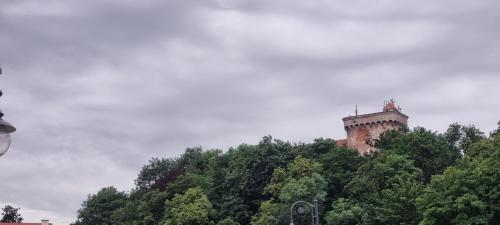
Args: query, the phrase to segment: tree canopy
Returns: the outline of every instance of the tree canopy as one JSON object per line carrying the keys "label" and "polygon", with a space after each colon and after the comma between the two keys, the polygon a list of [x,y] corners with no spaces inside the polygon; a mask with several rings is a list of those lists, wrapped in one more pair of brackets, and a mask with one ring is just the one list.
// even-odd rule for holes
{"label": "tree canopy", "polygon": [[[462,125],[454,123],[443,134],[420,127],[398,131],[388,131],[372,143],[379,150],[365,155],[360,155],[351,149],[334,145],[336,141],[329,139],[317,139],[310,143],[292,143],[265,136],[257,145],[243,144],[223,151],[215,149],[204,150],[199,147],[189,148],[178,158],[152,158],[139,172],[133,190],[122,192],[113,187],[107,187],[89,196],[83,203],[74,225],[106,225],[110,224],[131,225],[237,225],[241,224],[262,225],[289,225],[289,208],[296,200],[319,201],[322,224],[335,225],[351,225],[404,224],[412,225],[451,224],[500,224],[500,127],[487,135],[472,125]],[[297,218],[296,225],[307,224],[307,218]]]}
{"label": "tree canopy", "polygon": [[21,223],[23,220],[23,218],[19,212],[20,208],[16,208],[10,205],[5,205],[2,209],[2,217],[0,220],[0,222],[9,223]]}

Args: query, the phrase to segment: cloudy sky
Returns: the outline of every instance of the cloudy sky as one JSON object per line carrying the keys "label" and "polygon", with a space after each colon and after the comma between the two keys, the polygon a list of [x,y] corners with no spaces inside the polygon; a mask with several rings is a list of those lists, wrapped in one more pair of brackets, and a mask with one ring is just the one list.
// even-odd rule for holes
{"label": "cloudy sky", "polygon": [[4,118],[18,128],[10,151],[0,159],[0,204],[9,203],[21,208],[26,221],[38,221],[45,217],[59,225],[67,225],[76,218],[76,211],[88,193],[94,193],[104,186],[114,185],[121,190],[129,191],[140,168],[152,157],[177,157],[186,147],[199,146],[224,149],[242,143],[257,143],[262,136],[270,134],[277,138],[294,142],[308,142],[317,137],[340,138],[345,136],[340,118],[354,113],[355,104],[359,105],[360,113],[380,111],[383,101],[393,97],[410,117],[410,126],[421,126],[441,132],[452,122],[473,123],[485,131],[493,130],[500,117],[500,2],[496,0],[471,1],[467,0],[349,0],[292,1],[288,0],[79,0],[0,0],[0,65],[3,69],[0,85],[5,94],[0,100],[1,109],[7,114]]}

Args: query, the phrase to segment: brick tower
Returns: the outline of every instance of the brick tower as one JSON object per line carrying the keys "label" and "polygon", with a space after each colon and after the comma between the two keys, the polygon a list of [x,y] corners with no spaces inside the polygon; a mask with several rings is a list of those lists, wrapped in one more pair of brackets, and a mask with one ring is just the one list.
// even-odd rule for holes
{"label": "brick tower", "polygon": [[344,126],[347,133],[347,139],[338,140],[336,144],[357,150],[361,154],[376,150],[366,143],[369,140],[378,139],[382,133],[388,130],[400,129],[405,126],[407,126],[408,116],[400,112],[400,109],[392,99],[385,103],[382,112],[359,115],[357,115],[357,108],[356,111],[356,115],[343,118]]}

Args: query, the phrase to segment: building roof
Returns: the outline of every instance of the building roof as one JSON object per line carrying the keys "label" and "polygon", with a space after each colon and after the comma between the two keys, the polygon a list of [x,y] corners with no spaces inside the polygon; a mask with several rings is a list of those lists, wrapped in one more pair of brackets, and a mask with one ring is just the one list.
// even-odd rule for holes
{"label": "building roof", "polygon": [[[0,225],[41,225],[41,223],[0,223]],[[49,225],[54,225],[51,223],[49,223]]]}

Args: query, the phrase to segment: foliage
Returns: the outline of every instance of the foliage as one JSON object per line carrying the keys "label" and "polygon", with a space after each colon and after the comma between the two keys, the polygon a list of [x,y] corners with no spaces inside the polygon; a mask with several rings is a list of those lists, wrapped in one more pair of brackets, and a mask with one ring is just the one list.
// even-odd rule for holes
{"label": "foliage", "polygon": [[[423,219],[420,225],[441,224],[500,224],[500,145],[495,145],[493,151],[483,157],[475,158],[466,158],[458,166],[448,168],[443,175],[439,175],[434,178],[429,186],[425,189],[425,193],[418,199],[418,205],[423,215]],[[498,143],[500,137],[496,136],[492,141]]]}
{"label": "foliage", "polygon": [[390,131],[382,135],[375,145],[384,152],[391,152],[402,155],[407,155],[410,160],[414,161],[414,165],[422,170],[425,182],[430,182],[432,175],[433,175],[442,173],[447,167],[455,164],[456,160],[460,158],[460,154],[459,149],[451,148],[447,140],[444,135],[440,135],[420,127],[418,127],[413,130],[408,132]]}
{"label": "foliage", "polygon": [[276,207],[276,204],[273,203],[273,199],[266,201],[261,204],[259,212],[254,216],[252,217],[251,224],[254,225],[268,225],[277,224],[285,217],[282,214],[284,209],[280,207]]}
{"label": "foliage", "polygon": [[228,217],[229,218],[225,218],[225,219],[218,222],[217,225],[240,225],[239,223],[235,222],[232,218]]}
{"label": "foliage", "polygon": [[181,194],[183,193],[190,188],[199,187],[205,191],[205,192],[209,191],[211,187],[213,182],[211,177],[205,175],[193,173],[187,173],[187,174],[179,176],[176,180],[171,183],[167,186],[167,190],[168,198],[172,198],[175,194]]}
{"label": "foliage", "polygon": [[327,205],[329,210],[333,200],[342,197],[346,197],[344,192],[344,188],[352,179],[355,175],[356,171],[365,159],[356,152],[346,148],[335,147],[331,149],[326,153],[319,156],[319,161],[323,166],[323,175],[328,183],[327,190],[327,196],[325,201],[325,205]]}
{"label": "foliage", "polygon": [[288,164],[287,169],[277,168],[274,172],[270,184],[265,188],[265,192],[270,193],[274,198],[261,204],[259,212],[252,218],[252,225],[275,224],[285,224],[289,214],[288,209],[295,201],[302,200],[311,201],[316,200],[325,201],[327,182],[321,174],[322,170],[322,165],[314,160],[304,158],[299,155],[295,160]]}
{"label": "foliage", "polygon": [[402,180],[412,180],[419,181],[422,176],[422,171],[414,166],[411,160],[407,159],[406,155],[400,155],[393,153],[383,153],[374,159],[362,165],[358,170],[355,176],[346,187],[346,191],[351,198],[362,201],[367,200],[371,200],[379,198],[383,190],[392,188],[394,185],[398,185]]}
{"label": "foliage", "polygon": [[393,184],[391,188],[382,190],[380,197],[374,205],[374,214],[375,216],[374,220],[379,222],[382,224],[401,224],[416,225],[421,219],[417,209],[416,202],[417,198],[422,193],[423,185],[415,179],[403,179]]}
{"label": "foliage", "polygon": [[165,190],[167,185],[178,177],[184,173],[182,166],[179,159],[162,159],[154,158],[149,161],[149,163],[142,168],[135,182],[138,190],[147,191],[153,189]]}
{"label": "foliage", "polygon": [[162,225],[201,225],[214,224],[213,218],[215,214],[215,212],[207,196],[203,192],[201,188],[192,188],[188,189],[184,195],[177,195],[171,200],[167,200],[165,204],[166,211],[165,212],[165,216],[163,220]]}
{"label": "foliage", "polygon": [[16,208],[10,205],[5,205],[2,209],[2,217],[0,220],[0,222],[9,223],[20,223],[24,220],[23,219],[20,213],[18,212],[20,208]]}
{"label": "foliage", "polygon": [[485,139],[486,137],[482,131],[481,131],[473,125],[466,126],[458,124],[459,123],[455,123],[450,125],[446,133],[444,134],[449,144],[450,148],[454,151],[459,152],[464,155],[467,155],[472,144],[473,144]]}
{"label": "foliage", "polygon": [[235,149],[230,149],[226,154],[228,163],[225,177],[222,183],[216,185],[218,192],[224,194],[214,201],[217,209],[222,217],[232,217],[241,224],[249,224],[251,216],[257,212],[261,203],[267,200],[267,196],[263,195],[264,189],[270,181],[274,170],[277,168],[284,167],[293,159],[295,148],[289,143],[273,139],[269,136],[265,136],[258,145],[241,145]]}
{"label": "foliage", "polygon": [[143,225],[158,224],[164,216],[165,206],[165,202],[167,199],[166,193],[155,190],[147,193],[143,195],[138,205],[137,212],[140,219],[138,224]]}
{"label": "foliage", "polygon": [[327,224],[332,225],[356,225],[362,223],[363,219],[367,217],[367,213],[365,209],[358,204],[343,198],[339,198],[334,202],[332,206],[333,210],[329,212],[326,216],[326,220]]}
{"label": "foliage", "polygon": [[125,206],[126,204],[127,197],[125,193],[117,191],[115,187],[107,187],[100,190],[97,194],[88,196],[87,200],[83,202],[82,207],[78,212],[77,218],[77,224],[82,225],[108,225],[117,224],[113,216],[115,210],[119,209]]}
{"label": "foliage", "polygon": [[497,127],[498,126],[496,130],[492,131],[490,134],[491,137],[497,135],[499,135],[500,133],[500,119],[497,123]]}
{"label": "foliage", "polygon": [[[137,207],[139,203],[137,200],[132,200],[132,199],[126,201],[125,206],[124,206],[113,211],[113,212],[111,216],[111,220],[115,222],[115,224],[126,225],[135,225],[144,224],[142,219],[140,217],[138,211],[138,207]],[[78,225],[81,223],[77,223],[74,225]]]}
{"label": "foliage", "polygon": [[[329,212],[327,219],[328,224],[416,224],[411,221],[417,221],[418,217],[415,202],[421,189],[422,171],[414,166],[412,161],[405,156],[389,152],[383,152],[361,166],[360,167],[351,181],[345,187],[348,199],[340,199],[333,203],[333,210]],[[339,212],[339,207],[344,210]]]}
{"label": "foliage", "polygon": [[[133,225],[181,225],[185,224],[202,225],[236,225],[241,224],[264,225],[288,225],[290,205],[298,200],[312,201],[319,200],[323,224],[336,225],[351,225],[403,224],[407,225],[454,224],[500,224],[500,126],[488,136],[472,125],[465,126],[456,123],[451,125],[446,132],[441,134],[418,127],[412,130],[388,131],[372,143],[380,150],[367,155],[361,155],[347,148],[336,146],[333,139],[317,139],[310,143],[292,144],[266,136],[256,145],[244,144],[226,151],[216,150],[204,150],[199,147],[189,148],[178,158],[154,158],[144,165],[135,181],[136,186],[127,194],[112,187],[104,188],[84,201],[74,225],[106,225],[110,224]],[[307,218],[296,218],[295,224],[308,224]]]}

